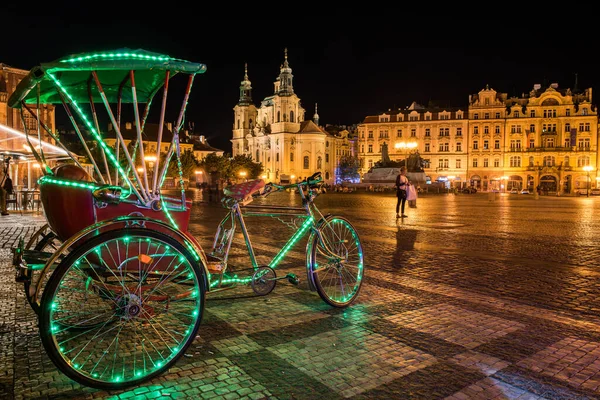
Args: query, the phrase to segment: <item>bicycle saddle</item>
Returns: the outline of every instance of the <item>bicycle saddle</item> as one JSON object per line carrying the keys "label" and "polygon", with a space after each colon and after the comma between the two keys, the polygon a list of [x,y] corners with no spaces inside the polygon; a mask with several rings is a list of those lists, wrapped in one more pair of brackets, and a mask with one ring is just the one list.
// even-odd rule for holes
{"label": "bicycle saddle", "polygon": [[225,187],[223,191],[226,196],[233,198],[239,201],[242,201],[248,197],[260,191],[266,185],[263,179],[259,179],[246,182]]}

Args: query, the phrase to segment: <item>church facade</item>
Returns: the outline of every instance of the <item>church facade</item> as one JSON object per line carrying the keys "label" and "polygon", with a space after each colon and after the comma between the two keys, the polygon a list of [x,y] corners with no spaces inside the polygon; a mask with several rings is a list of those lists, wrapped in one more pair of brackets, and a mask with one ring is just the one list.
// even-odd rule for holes
{"label": "church facade", "polygon": [[319,125],[319,118],[316,104],[313,120],[305,120],[305,111],[300,99],[294,91],[292,70],[289,64],[286,49],[283,63],[280,68],[280,72],[274,83],[274,94],[263,99],[258,107],[253,104],[251,83],[248,77],[248,69],[246,64],[244,78],[240,86],[240,94],[238,102],[234,108],[234,121],[232,141],[232,156],[243,154],[251,156],[253,161],[263,163],[263,178],[267,181],[287,183],[303,179],[320,170],[326,183],[336,183],[336,170],[341,156],[354,155],[352,140],[347,130],[335,135],[329,133]]}

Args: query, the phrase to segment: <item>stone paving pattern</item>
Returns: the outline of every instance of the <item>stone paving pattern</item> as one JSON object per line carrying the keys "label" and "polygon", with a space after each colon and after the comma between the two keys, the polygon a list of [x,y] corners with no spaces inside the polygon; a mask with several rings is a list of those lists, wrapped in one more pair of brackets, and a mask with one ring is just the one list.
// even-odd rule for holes
{"label": "stone paving pattern", "polygon": [[[365,247],[366,276],[358,301],[344,310],[327,306],[315,292],[310,292],[305,283],[303,241],[286,258],[279,273],[296,272],[302,281],[297,287],[280,280],[272,294],[256,297],[248,287],[208,294],[203,322],[195,342],[175,366],[162,375],[138,387],[111,393],[80,386],[59,373],[46,355],[37,332],[37,317],[27,302],[21,285],[15,284],[10,249],[21,235],[27,237],[45,222],[43,216],[10,214],[0,220],[0,399],[346,399],[600,399],[600,296],[597,236],[600,226],[600,198],[536,198],[525,195],[503,195],[491,202],[486,194],[422,196],[405,220],[395,220],[395,198],[390,194],[327,194],[316,199],[322,210],[346,216],[356,226]],[[270,218],[247,222],[260,263],[267,263],[292,229]],[[190,230],[207,249],[224,209],[214,204],[201,202],[193,206]],[[265,200],[297,205],[298,195],[283,192]],[[232,265],[243,270],[248,262],[239,246],[233,249]]]}

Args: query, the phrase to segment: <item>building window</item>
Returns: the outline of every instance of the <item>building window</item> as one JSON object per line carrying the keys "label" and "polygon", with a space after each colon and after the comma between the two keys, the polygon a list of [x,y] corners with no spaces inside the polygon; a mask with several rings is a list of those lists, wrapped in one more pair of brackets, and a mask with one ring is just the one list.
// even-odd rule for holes
{"label": "building window", "polygon": [[473,167],[478,167],[478,161],[477,159],[473,159]]}
{"label": "building window", "polygon": [[479,119],[478,113],[474,113],[473,115],[473,119],[475,120]]}
{"label": "building window", "polygon": [[459,126],[456,130],[456,136],[462,136],[462,128],[460,127]]}
{"label": "building window", "polygon": [[500,112],[496,112],[495,117],[496,119],[500,119],[501,118],[501,114]]}
{"label": "building window", "polygon": [[473,141],[473,149],[476,150],[478,149],[478,141]]}
{"label": "building window", "polygon": [[368,153],[372,153],[373,151],[373,146],[374,145],[370,144],[368,146]]}
{"label": "building window", "polygon": [[545,156],[543,160],[543,166],[551,167],[555,165],[555,157],[553,156]]}
{"label": "building window", "polygon": [[570,144],[570,138],[565,138],[564,141],[564,147],[571,147]]}
{"label": "building window", "polygon": [[413,128],[411,130],[411,137],[416,137],[416,130],[417,129]]}
{"label": "building window", "polygon": [[521,157],[517,156],[514,156],[510,157],[510,167],[521,167]]}
{"label": "building window", "polygon": [[276,153],[276,162],[279,162],[279,153]]}
{"label": "building window", "polygon": [[456,150],[457,152],[461,152],[462,150],[462,144],[461,142],[457,142],[456,145]]}
{"label": "building window", "polygon": [[430,143],[425,143],[424,151],[426,152],[430,152]]}
{"label": "building window", "polygon": [[290,154],[290,162],[294,162],[294,154],[292,151]]}
{"label": "building window", "polygon": [[258,162],[260,161],[259,158],[259,150],[256,150],[256,160],[254,161]]}
{"label": "building window", "polygon": [[500,160],[497,158],[495,158],[494,161],[494,167],[496,167],[496,168],[500,166]]}
{"label": "building window", "polygon": [[484,158],[483,165],[483,167],[487,168],[488,166],[489,168],[489,162],[488,158]]}
{"label": "building window", "polygon": [[309,156],[304,156],[303,161],[303,168],[305,169],[309,169]]}
{"label": "building window", "polygon": [[529,142],[529,148],[535,148],[535,139],[530,139]]}
{"label": "building window", "polygon": [[397,137],[400,138],[402,137],[402,129],[398,129],[397,132]]}
{"label": "building window", "polygon": [[329,153],[325,154],[325,162],[328,163],[329,163],[329,154],[327,154]]}
{"label": "building window", "polygon": [[484,126],[484,134],[489,134],[489,126],[485,125],[487,126]]}
{"label": "building window", "polygon": [[448,152],[449,150],[449,143],[441,143],[439,147],[439,151],[442,152]]}
{"label": "building window", "polygon": [[373,131],[369,131],[368,136],[369,139],[372,139],[373,137]]}
{"label": "building window", "polygon": [[587,156],[582,156],[577,158],[577,166],[580,167],[590,165],[590,158]]}
{"label": "building window", "polygon": [[494,143],[494,149],[500,149],[500,140],[495,140]]}
{"label": "building window", "polygon": [[431,136],[430,133],[430,128],[426,128],[425,131],[425,137],[429,137]]}
{"label": "building window", "polygon": [[571,110],[567,108],[566,111],[566,116],[570,116],[571,114]]}
{"label": "building window", "polygon": [[488,119],[490,118],[490,114],[487,112],[485,113],[484,114],[484,119]]}
{"label": "building window", "polygon": [[536,116],[535,110],[530,110],[530,117],[533,118]]}
{"label": "building window", "polygon": [[479,128],[478,126],[474,126],[473,129],[473,133],[475,134],[479,134]]}
{"label": "building window", "polygon": [[489,142],[488,140],[484,140],[483,145],[483,149],[485,150],[489,149]]}
{"label": "building window", "polygon": [[500,134],[500,127],[501,126],[497,125],[495,127],[495,132],[496,134]]}
{"label": "building window", "polygon": [[365,144],[361,145],[361,153],[364,153],[365,151],[365,145],[363,145]]}
{"label": "building window", "polygon": [[569,156],[565,156],[564,159],[564,164],[565,166],[569,166],[570,160]]}
{"label": "building window", "polygon": [[529,128],[529,132],[531,133],[535,133],[535,125],[531,124]]}
{"label": "building window", "polygon": [[280,122],[281,120],[281,114],[279,110],[277,113],[277,122]]}
{"label": "building window", "polygon": [[578,141],[578,147],[581,149],[589,149],[590,147],[590,138],[580,138]]}
{"label": "building window", "polygon": [[317,160],[317,170],[323,169],[322,168],[322,158],[320,155]]}
{"label": "building window", "polygon": [[461,167],[461,159],[456,159],[455,163],[455,167],[456,169],[460,169]]}
{"label": "building window", "polygon": [[529,158],[529,166],[534,166],[534,158],[535,157],[531,156]]}
{"label": "building window", "polygon": [[571,129],[570,124],[571,123],[566,123],[565,126],[565,132],[570,132]]}

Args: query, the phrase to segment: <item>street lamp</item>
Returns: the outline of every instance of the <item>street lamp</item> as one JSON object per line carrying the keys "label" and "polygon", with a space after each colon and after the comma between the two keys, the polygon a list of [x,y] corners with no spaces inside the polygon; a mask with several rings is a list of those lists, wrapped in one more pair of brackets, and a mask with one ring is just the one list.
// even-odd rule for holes
{"label": "street lamp", "polygon": [[405,158],[405,165],[408,171],[408,154],[410,150],[414,149],[419,145],[415,142],[406,142],[402,141],[395,144],[395,148],[400,150],[404,150]]}
{"label": "street lamp", "polygon": [[587,172],[586,191],[586,197],[589,197],[590,183],[591,185],[590,177],[590,173],[593,169],[594,168],[590,165],[587,165],[583,167],[583,170]]}

